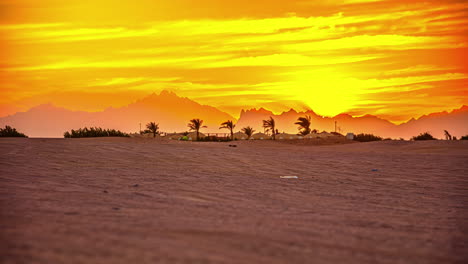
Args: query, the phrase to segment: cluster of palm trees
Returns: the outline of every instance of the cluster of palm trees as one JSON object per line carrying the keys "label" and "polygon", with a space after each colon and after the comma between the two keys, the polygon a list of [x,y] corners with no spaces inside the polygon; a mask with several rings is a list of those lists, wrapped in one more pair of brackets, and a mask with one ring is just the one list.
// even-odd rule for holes
{"label": "cluster of palm trees", "polygon": [[[311,130],[311,117],[307,115],[303,117],[299,117],[295,124],[299,126],[298,128],[299,132],[298,135],[306,136],[312,132],[317,132],[317,130]],[[202,124],[204,121],[198,118],[194,118],[196,119],[191,119],[187,125],[190,131],[196,131],[196,139],[198,142],[200,133],[200,129],[208,127]],[[270,115],[270,119],[263,120],[263,127],[265,131],[271,133],[273,141],[275,139],[275,135],[279,133],[274,119]],[[228,129],[230,133],[231,140],[234,140],[234,130],[235,126],[236,126],[232,120],[224,121],[218,129]],[[152,133],[154,138],[159,132],[159,125],[154,122],[149,122],[151,123],[146,124],[146,128],[145,133]],[[252,127],[248,126],[241,129],[241,131],[247,136],[247,140],[251,138],[255,131]]]}
{"label": "cluster of palm trees", "polygon": [[[201,127],[202,128],[207,128],[207,126],[203,126],[203,120],[199,119],[192,119],[188,124],[189,129],[196,132],[196,139],[199,140],[199,135]],[[230,132],[230,136],[231,140],[234,140],[234,130],[235,126],[236,126],[232,120],[228,120],[222,123],[221,122],[221,127],[218,129],[228,129]],[[252,127],[248,126],[241,129],[241,131],[247,135],[248,139],[252,136],[255,131]]]}
{"label": "cluster of palm trees", "polygon": [[[234,131],[235,125],[232,120],[228,120],[228,121],[221,123],[221,127],[218,129],[228,129],[230,130],[231,140],[234,140]],[[252,127],[248,126],[241,129],[242,132],[247,135],[247,136],[249,140],[255,131]]]}
{"label": "cluster of palm trees", "polygon": [[[311,122],[311,118],[312,117],[308,116],[298,118],[298,120],[295,124],[299,125],[299,134],[304,136],[312,132],[316,132],[316,130],[310,130]],[[272,139],[275,139],[275,135],[279,133],[274,119],[270,115],[270,118],[266,120],[263,120],[263,127],[265,130],[265,132],[270,132],[272,136]],[[188,124],[189,129],[196,132],[196,139],[199,140],[199,134],[201,128],[207,128],[203,124],[203,120],[196,118],[198,119],[192,119]],[[232,120],[228,120],[223,122],[219,128],[220,129],[228,129],[230,133],[231,140],[234,140],[234,130],[235,126],[236,126]],[[242,128],[241,132],[247,136],[247,140],[251,138],[255,131],[252,127],[248,126]]]}

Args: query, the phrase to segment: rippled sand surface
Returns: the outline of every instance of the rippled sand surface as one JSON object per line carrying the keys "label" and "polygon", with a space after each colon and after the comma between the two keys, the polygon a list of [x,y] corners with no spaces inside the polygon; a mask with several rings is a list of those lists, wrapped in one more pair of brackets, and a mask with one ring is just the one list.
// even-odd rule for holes
{"label": "rippled sand surface", "polygon": [[183,142],[145,139],[103,138],[97,139],[0,139],[0,238],[2,263],[467,263],[468,256],[468,142],[457,141],[409,142],[396,141],[331,145],[316,145],[299,142],[278,142],[266,141],[223,143]]}

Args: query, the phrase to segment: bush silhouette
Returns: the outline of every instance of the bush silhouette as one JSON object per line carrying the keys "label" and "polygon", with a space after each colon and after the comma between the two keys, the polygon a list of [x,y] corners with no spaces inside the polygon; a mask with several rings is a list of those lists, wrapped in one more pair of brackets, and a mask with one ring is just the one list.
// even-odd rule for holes
{"label": "bush silhouette", "polygon": [[430,133],[426,132],[424,133],[422,133],[417,136],[412,137],[412,140],[435,140],[437,139],[433,137]]}
{"label": "bush silhouette", "polygon": [[212,142],[226,142],[231,141],[231,139],[230,137],[226,137],[210,136],[207,136],[199,138],[199,141]]}
{"label": "bush silhouette", "polygon": [[468,135],[464,135],[466,136],[463,136],[459,139],[462,140],[468,140]]}
{"label": "bush silhouette", "polygon": [[378,136],[376,136],[372,134],[366,134],[363,133],[356,135],[354,138],[355,141],[363,142],[380,141],[382,140],[382,138]]}
{"label": "bush silhouette", "polygon": [[99,127],[90,127],[89,130],[86,126],[85,128],[81,128],[77,130],[73,130],[73,128],[70,132],[66,131],[64,134],[64,138],[73,138],[94,137],[129,137],[129,134],[113,129],[103,129]]}
{"label": "bush silhouette", "polygon": [[16,129],[6,125],[4,129],[0,128],[0,137],[23,137],[27,138],[28,137],[24,134],[17,131]]}

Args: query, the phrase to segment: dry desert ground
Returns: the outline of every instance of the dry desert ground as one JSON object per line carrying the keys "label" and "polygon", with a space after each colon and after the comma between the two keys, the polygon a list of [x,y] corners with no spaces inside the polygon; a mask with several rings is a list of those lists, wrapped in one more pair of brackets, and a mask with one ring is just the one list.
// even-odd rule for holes
{"label": "dry desert ground", "polygon": [[[0,139],[0,239],[2,263],[468,263],[468,142],[456,141],[408,142],[394,141],[317,146],[301,142],[243,141],[232,143],[188,142],[127,138],[98,138],[94,139]],[[297,176],[297,179],[284,179],[280,176]]]}

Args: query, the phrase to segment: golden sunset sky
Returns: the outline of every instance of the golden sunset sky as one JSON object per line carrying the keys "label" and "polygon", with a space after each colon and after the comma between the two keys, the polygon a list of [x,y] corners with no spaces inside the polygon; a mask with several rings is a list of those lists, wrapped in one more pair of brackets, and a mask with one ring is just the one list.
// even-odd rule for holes
{"label": "golden sunset sky", "polygon": [[297,0],[242,0],[232,1],[210,0],[136,0],[128,1],[92,0],[0,0],[0,117],[47,102],[73,110],[99,111],[106,108],[123,106],[152,93],[166,89],[204,104],[212,105],[237,117],[242,108],[264,107],[278,113],[293,108],[297,110],[312,109],[319,114],[328,116],[346,112],[356,116],[372,114],[398,123],[427,113],[453,109],[468,103],[468,5],[466,1],[336,0],[313,1]]}

